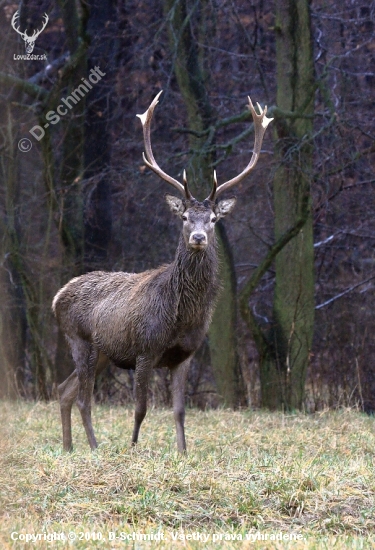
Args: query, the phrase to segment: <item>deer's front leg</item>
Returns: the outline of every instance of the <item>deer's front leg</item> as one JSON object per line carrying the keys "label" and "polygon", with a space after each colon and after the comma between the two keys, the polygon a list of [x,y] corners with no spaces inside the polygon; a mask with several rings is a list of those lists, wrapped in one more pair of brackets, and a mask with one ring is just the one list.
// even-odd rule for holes
{"label": "deer's front leg", "polygon": [[185,412],[185,391],[187,375],[191,360],[191,357],[190,357],[172,370],[172,385],[173,407],[174,416],[176,428],[177,443],[178,451],[181,452],[186,452],[186,444],[184,428]]}
{"label": "deer's front leg", "polygon": [[135,409],[134,426],[132,438],[132,443],[133,445],[137,443],[140,429],[142,422],[146,415],[147,409],[147,403],[148,385],[152,370],[157,361],[155,359],[151,359],[147,357],[139,356],[136,361],[135,378]]}

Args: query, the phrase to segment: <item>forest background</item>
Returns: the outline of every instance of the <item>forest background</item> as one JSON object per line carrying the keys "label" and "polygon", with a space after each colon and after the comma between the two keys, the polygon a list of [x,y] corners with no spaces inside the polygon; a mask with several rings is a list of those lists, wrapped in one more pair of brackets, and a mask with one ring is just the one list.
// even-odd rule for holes
{"label": "forest background", "polygon": [[[81,1],[49,1],[1,2],[0,143],[0,396],[47,400],[56,397],[56,386],[72,371],[71,359],[51,312],[53,294],[73,276],[95,269],[141,271],[172,260],[179,235],[179,222],[171,217],[163,198],[169,187],[144,167],[142,132],[137,114],[144,112],[157,92],[164,90],[154,118],[152,137],[155,156],[166,172],[179,179],[186,168],[194,195],[203,199],[211,185],[214,168],[221,183],[239,173],[249,161],[253,145],[253,127],[246,107],[247,95],[264,106],[275,119],[267,131],[256,171],[234,189],[238,199],[235,213],[219,228],[223,289],[207,342],[196,355],[189,377],[188,402],[202,408],[221,405],[316,410],[326,407],[355,406],[370,413],[375,409],[374,314],[374,133],[375,75],[374,2],[355,1],[246,0]],[[124,403],[132,398],[133,373],[110,367],[95,384],[96,400]],[[86,80],[96,66],[105,75],[58,119],[46,118]],[[33,53],[46,59],[24,60],[25,44],[10,22],[19,9],[18,29],[41,29],[45,12],[50,20],[36,41]],[[169,404],[170,397],[168,372],[156,371],[150,391],[154,404]],[[45,131],[39,140],[29,131],[37,125]]]}

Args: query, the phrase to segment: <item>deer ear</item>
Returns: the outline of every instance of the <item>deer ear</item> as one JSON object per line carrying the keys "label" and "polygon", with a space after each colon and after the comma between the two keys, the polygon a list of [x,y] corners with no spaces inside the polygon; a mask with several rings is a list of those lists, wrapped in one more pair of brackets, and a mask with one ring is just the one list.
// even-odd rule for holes
{"label": "deer ear", "polygon": [[173,213],[181,217],[185,210],[185,204],[183,200],[174,196],[167,194],[166,197],[166,201],[169,207],[172,212]]}
{"label": "deer ear", "polygon": [[222,200],[217,203],[214,208],[215,214],[216,214],[218,219],[225,217],[226,215],[232,211],[235,205],[237,199],[234,197],[231,198]]}

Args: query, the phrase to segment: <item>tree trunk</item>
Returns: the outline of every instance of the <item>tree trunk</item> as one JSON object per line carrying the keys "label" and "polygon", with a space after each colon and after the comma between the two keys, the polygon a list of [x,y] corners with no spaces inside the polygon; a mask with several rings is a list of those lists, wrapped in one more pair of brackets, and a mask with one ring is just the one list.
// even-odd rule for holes
{"label": "tree trunk", "polygon": [[[62,119],[64,137],[62,145],[62,158],[60,166],[59,183],[61,187],[59,194],[61,216],[59,224],[59,230],[62,246],[63,258],[62,263],[63,267],[61,284],[65,284],[69,279],[82,273],[84,269],[84,201],[81,183],[84,175],[84,140],[85,106],[86,100],[83,96],[78,103],[74,105],[69,114]],[[66,32],[68,48],[75,60],[75,64],[64,71],[60,90],[67,85],[66,99],[81,83],[81,79],[87,77],[87,51],[88,45],[86,31],[86,26],[88,14],[86,5],[79,15],[75,0],[59,0]],[[57,342],[55,361],[55,382],[60,383],[68,377],[74,368],[64,337],[59,332]]]}
{"label": "tree trunk", "polygon": [[[165,12],[169,22],[169,32],[171,48],[174,56],[174,69],[177,81],[188,112],[188,127],[193,133],[189,134],[189,146],[193,153],[187,172],[189,185],[193,195],[201,199],[208,195],[212,185],[213,171],[212,166],[214,158],[209,130],[214,121],[214,113],[210,103],[206,88],[206,80],[202,57],[197,40],[192,32],[192,21],[197,4],[190,6],[187,0],[165,0]],[[224,405],[234,407],[241,401],[243,389],[239,366],[237,348],[237,308],[236,281],[232,257],[224,226],[220,223],[217,234],[221,259],[220,274],[222,289],[213,318],[209,333],[210,355],[218,392]],[[207,37],[210,32],[210,25],[203,15],[199,23],[199,29],[194,29],[203,42]],[[200,2],[200,15],[206,11]]]}
{"label": "tree trunk", "polygon": [[[88,95],[86,103],[84,165],[86,179],[92,178],[92,182],[89,187],[90,191],[85,200],[85,223],[84,227],[85,239],[85,253],[84,264],[85,272],[100,269],[108,268],[108,253],[111,240],[112,228],[111,181],[109,170],[111,154],[111,142],[109,129],[112,119],[112,100],[116,59],[114,34],[109,31],[116,17],[114,0],[107,0],[101,3],[96,0],[89,2],[90,14],[87,27],[87,32],[90,37],[90,53],[88,61],[88,70],[99,66],[105,74],[100,82],[95,85]],[[103,28],[108,30],[103,34]]]}
{"label": "tree trunk", "polygon": [[[59,227],[61,240],[63,244],[64,258],[63,264],[68,268],[68,277],[81,274],[83,270],[84,244],[84,226],[83,213],[84,209],[82,187],[81,182],[83,178],[83,166],[85,105],[86,101],[83,96],[78,103],[73,105],[70,113],[62,118],[61,123],[63,127],[64,135],[62,146],[62,154],[61,169],[59,177],[61,188],[61,208],[62,214]],[[87,58],[86,54],[88,45],[85,30],[87,18],[87,7],[80,17],[74,0],[60,0],[59,4],[62,11],[64,24],[67,35],[67,45],[72,56],[76,56],[76,61],[73,67],[64,72],[62,86],[67,85],[66,99],[81,83],[81,79],[87,76]]]}
{"label": "tree trunk", "polygon": [[[276,26],[277,64],[277,105],[280,110],[294,114],[288,118],[281,114],[276,117],[276,154],[280,163],[274,178],[275,237],[279,239],[288,229],[296,224],[303,214],[307,197],[309,201],[312,172],[312,144],[310,138],[312,133],[314,101],[314,75],[309,6],[308,0],[277,0]],[[311,208],[302,229],[277,255],[275,261],[276,276],[273,309],[273,327],[269,336],[271,353],[266,353],[260,365],[262,404],[270,408],[301,409],[303,402],[305,381],[313,334],[314,311],[313,240]]]}
{"label": "tree trunk", "polygon": [[[25,313],[25,302],[21,284],[18,280],[18,275],[17,271],[12,269],[9,260],[0,271],[0,290],[2,298],[0,317],[0,374],[2,382],[0,386],[0,398],[14,399],[23,394],[23,375],[25,371],[25,358],[26,336],[27,323]],[[1,255],[4,257],[10,252],[4,247],[5,252]]]}

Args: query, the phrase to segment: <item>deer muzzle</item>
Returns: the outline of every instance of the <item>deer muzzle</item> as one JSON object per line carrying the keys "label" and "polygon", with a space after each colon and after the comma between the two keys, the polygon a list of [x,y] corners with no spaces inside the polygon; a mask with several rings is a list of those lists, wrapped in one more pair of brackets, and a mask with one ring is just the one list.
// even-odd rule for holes
{"label": "deer muzzle", "polygon": [[202,249],[207,247],[208,241],[206,232],[202,231],[198,231],[200,232],[192,232],[189,238],[189,244],[192,248],[197,249]]}

